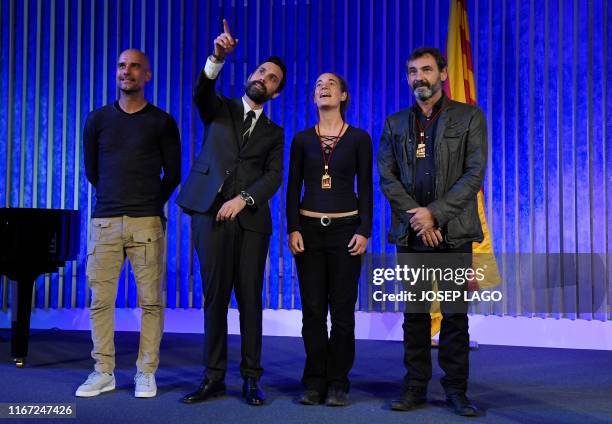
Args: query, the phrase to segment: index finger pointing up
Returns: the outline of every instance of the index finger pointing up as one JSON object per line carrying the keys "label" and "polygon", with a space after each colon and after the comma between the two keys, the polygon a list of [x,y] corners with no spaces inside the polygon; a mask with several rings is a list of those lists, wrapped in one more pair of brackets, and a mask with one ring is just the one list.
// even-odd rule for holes
{"label": "index finger pointing up", "polygon": [[229,25],[226,19],[223,19],[223,21],[224,33],[230,36],[231,38],[231,33],[229,27]]}

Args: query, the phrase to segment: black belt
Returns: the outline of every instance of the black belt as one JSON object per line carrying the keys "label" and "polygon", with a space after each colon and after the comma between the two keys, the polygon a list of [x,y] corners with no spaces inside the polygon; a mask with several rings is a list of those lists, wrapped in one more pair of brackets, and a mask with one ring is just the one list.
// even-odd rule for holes
{"label": "black belt", "polygon": [[300,215],[300,219],[306,220],[312,222],[316,222],[323,226],[323,227],[327,227],[331,225],[332,221],[349,222],[353,220],[358,220],[360,216],[356,215],[348,215],[350,216],[332,218],[328,216],[324,215],[319,218],[306,216],[304,215]]}

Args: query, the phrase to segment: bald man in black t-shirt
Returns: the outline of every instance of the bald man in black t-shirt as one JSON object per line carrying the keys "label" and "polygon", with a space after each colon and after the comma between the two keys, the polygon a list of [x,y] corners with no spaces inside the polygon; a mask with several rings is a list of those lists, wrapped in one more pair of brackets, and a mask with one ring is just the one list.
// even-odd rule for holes
{"label": "bald man in black t-shirt", "polygon": [[76,397],[90,397],[115,389],[114,312],[119,277],[126,255],[131,263],[138,289],[138,299],[142,312],[141,333],[135,380],[135,397],[154,397],[157,389],[154,375],[159,363],[159,349],[163,328],[163,303],[161,286],[164,260],[165,231],[163,207],[180,181],[180,138],[176,122],[170,115],[147,102],[144,96],[144,86],[152,78],[148,59],[142,51],[130,49],[120,53],[116,76],[120,100],[89,113],[84,130],[84,157],[87,180],[96,188],[96,200],[93,212],[88,244],[87,278],[92,294],[90,312],[95,370],[76,391]]}

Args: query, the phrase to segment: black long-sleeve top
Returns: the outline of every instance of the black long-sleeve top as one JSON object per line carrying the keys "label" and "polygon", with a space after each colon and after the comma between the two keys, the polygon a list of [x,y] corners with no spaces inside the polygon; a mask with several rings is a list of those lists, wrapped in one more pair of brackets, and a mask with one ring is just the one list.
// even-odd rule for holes
{"label": "black long-sleeve top", "polygon": [[180,181],[180,172],[181,160],[179,132],[175,121],[169,114],[149,103],[141,110],[135,113],[126,113],[120,108],[119,103],[115,102],[90,113],[87,118],[83,134],[85,171],[87,178],[96,189],[96,202],[92,216],[96,218],[121,216],[125,215],[134,217],[153,216],[163,216],[163,207]]}
{"label": "black long-sleeve top", "polygon": [[[360,224],[356,233],[370,238],[371,229],[373,202],[372,166],[372,145],[369,133],[350,125],[338,142],[330,159],[328,172],[332,180],[332,189],[321,189],[321,178],[324,173],[323,158],[319,140],[314,127],[305,130],[295,135],[291,145],[290,156],[290,164],[287,188],[286,209],[288,233],[300,230],[299,208],[315,212],[339,213],[357,210],[360,218]],[[303,197],[300,201],[303,185],[305,189]],[[355,192],[356,181],[357,195]]]}

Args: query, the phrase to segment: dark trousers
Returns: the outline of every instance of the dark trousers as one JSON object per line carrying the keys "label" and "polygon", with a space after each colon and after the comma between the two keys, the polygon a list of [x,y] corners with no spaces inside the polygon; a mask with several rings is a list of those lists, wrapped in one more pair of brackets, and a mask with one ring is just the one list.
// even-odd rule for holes
{"label": "dark trousers", "polygon": [[[355,322],[354,309],[357,298],[361,261],[361,256],[350,256],[347,246],[354,234],[360,219],[356,217],[334,219],[328,227],[322,226],[319,219],[302,217],[301,222],[305,251],[295,256],[298,274],[303,316],[302,334],[306,353],[306,359],[302,382],[307,389],[315,390],[324,394],[331,385],[348,392],[349,388],[348,374],[353,365],[355,353]],[[328,337],[327,322],[328,308],[330,313],[331,323],[331,331]]]}
{"label": "dark trousers", "polygon": [[[447,394],[466,392],[469,372],[469,341],[467,304],[461,296],[460,300],[449,302],[440,302],[441,310],[443,316],[439,338],[438,357],[439,364],[445,374],[441,379],[441,383]],[[425,389],[432,376],[431,345],[431,317],[429,311],[430,302],[408,302],[404,316],[403,330],[404,334],[404,362],[407,372],[404,378],[404,387],[420,387]],[[454,249],[447,249],[424,253],[404,247],[398,246],[398,262],[414,267],[419,267],[424,264],[430,267],[438,267],[454,269],[471,267],[472,252],[471,242]],[[459,285],[452,282],[438,282],[438,291],[459,291],[462,296],[468,284]],[[430,284],[426,290],[432,289]]]}
{"label": "dark trousers", "polygon": [[235,291],[240,317],[241,347],[242,360],[240,366],[241,375],[245,378],[250,377],[259,378],[263,372],[260,364],[262,335],[262,294],[265,265],[269,244],[269,235],[243,230],[237,220],[215,222],[215,216],[223,201],[218,199],[208,213],[192,215],[192,233],[200,264],[204,299],[204,364],[206,368],[206,377],[212,380],[223,380],[227,367],[227,315],[232,287]]}

